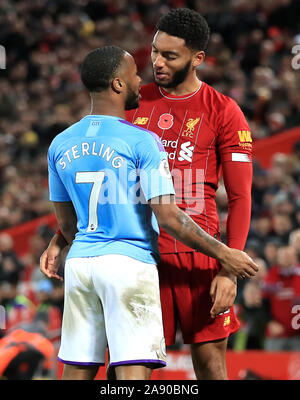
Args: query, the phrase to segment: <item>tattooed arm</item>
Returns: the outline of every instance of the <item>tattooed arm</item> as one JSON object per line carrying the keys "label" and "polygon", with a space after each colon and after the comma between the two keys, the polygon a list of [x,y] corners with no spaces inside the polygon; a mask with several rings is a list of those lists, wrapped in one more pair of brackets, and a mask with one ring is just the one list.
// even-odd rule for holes
{"label": "tattooed arm", "polygon": [[159,225],[171,235],[188,246],[220,261],[225,270],[239,277],[250,277],[254,275],[258,269],[257,265],[253,261],[246,253],[236,249],[232,249],[215,239],[207,233],[200,227],[183,211],[175,204],[175,199],[173,195],[151,199],[149,203],[158,221]]}

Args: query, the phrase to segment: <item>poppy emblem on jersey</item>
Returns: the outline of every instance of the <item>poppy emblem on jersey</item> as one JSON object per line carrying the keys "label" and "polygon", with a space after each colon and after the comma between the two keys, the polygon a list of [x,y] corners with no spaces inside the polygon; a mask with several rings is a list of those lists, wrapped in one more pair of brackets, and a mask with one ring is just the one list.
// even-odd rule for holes
{"label": "poppy emblem on jersey", "polygon": [[142,125],[146,125],[149,119],[148,117],[137,117],[135,121],[134,120],[134,124]]}
{"label": "poppy emblem on jersey", "polygon": [[158,122],[158,126],[159,128],[164,130],[169,129],[173,126],[174,118],[171,114],[167,113],[165,113],[161,115]]}
{"label": "poppy emblem on jersey", "polygon": [[196,119],[189,118],[187,123],[186,124],[186,128],[182,134],[183,137],[186,136],[193,138],[193,133],[195,129],[195,127],[200,120],[200,118],[196,118]]}

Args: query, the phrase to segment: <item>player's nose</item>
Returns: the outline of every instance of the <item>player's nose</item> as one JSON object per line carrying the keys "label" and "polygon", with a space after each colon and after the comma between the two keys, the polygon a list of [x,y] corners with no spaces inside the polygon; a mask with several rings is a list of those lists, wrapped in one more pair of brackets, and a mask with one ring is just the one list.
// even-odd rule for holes
{"label": "player's nose", "polygon": [[164,64],[164,59],[161,55],[157,55],[153,61],[153,66],[157,68],[159,68],[163,67],[165,63]]}

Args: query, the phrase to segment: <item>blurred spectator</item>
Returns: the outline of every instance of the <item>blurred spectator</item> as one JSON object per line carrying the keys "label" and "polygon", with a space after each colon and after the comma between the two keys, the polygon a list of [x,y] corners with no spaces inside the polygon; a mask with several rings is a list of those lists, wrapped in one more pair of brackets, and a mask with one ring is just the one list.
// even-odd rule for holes
{"label": "blurred spectator", "polygon": [[10,380],[29,380],[35,378],[46,378],[53,377],[54,348],[50,341],[41,334],[20,329],[16,329],[4,336],[0,341],[0,377]]}
{"label": "blurred spectator", "polygon": [[299,207],[295,210],[294,217],[295,225],[296,227],[300,227],[300,207]]}
{"label": "blurred spectator", "polygon": [[296,173],[299,181],[299,174],[298,174],[300,171],[300,141],[299,141],[297,142],[296,142],[293,148],[293,151],[291,155],[291,158],[293,162],[295,170],[295,175]]}
{"label": "blurred spectator", "polygon": [[264,297],[270,301],[270,320],[267,325],[266,332],[265,349],[270,351],[291,350],[297,351],[300,350],[300,334],[299,329],[294,328],[292,322],[293,315],[292,312],[293,305],[300,305],[300,265],[297,259],[297,255],[295,249],[289,245],[278,249],[278,265],[272,267],[265,278],[263,289]]}
{"label": "blurred spectator", "polygon": [[30,323],[33,319],[36,311],[36,307],[34,303],[30,300],[23,294],[22,294],[18,285],[9,283],[2,283],[0,288],[1,294],[1,304],[5,307],[6,315],[6,330],[16,329],[24,323]]}
{"label": "blurred spectator", "polygon": [[257,258],[261,257],[262,250],[260,241],[254,238],[251,238],[247,240],[244,251],[252,258]]}
{"label": "blurred spectator", "polygon": [[[40,322],[44,327],[44,333],[47,338],[53,342],[57,342],[60,338],[61,327],[62,319],[62,310],[57,303],[57,299],[56,288],[54,291],[54,286],[52,282],[48,279],[39,281],[35,290],[35,298],[37,305],[34,320],[37,326]],[[63,292],[62,294],[62,300],[63,298]]]}
{"label": "blurred spectator", "polygon": [[290,232],[292,231],[293,226],[291,218],[288,214],[275,214],[273,217],[273,236],[280,239],[281,240],[283,244],[288,244]]}
{"label": "blurred spectator", "polygon": [[271,267],[277,264],[277,260],[278,248],[284,244],[280,241],[280,240],[276,238],[277,239],[273,239],[266,242],[264,248],[264,259],[266,260],[268,267]]}
{"label": "blurred spectator", "polygon": [[7,282],[12,284],[16,284],[19,282],[24,266],[16,254],[13,249],[13,240],[11,236],[3,232],[0,236],[0,282]]}
{"label": "blurred spectator", "polygon": [[36,231],[30,238],[29,243],[29,250],[28,254],[23,257],[23,261],[26,266],[26,280],[30,281],[32,284],[36,284],[41,280],[45,280],[45,276],[41,272],[39,267],[39,263],[40,257],[43,252],[48,245],[49,242],[54,233],[52,229],[46,226],[42,225]]}
{"label": "blurred spectator", "polygon": [[245,284],[243,288],[242,294],[238,300],[236,309],[241,325],[240,330],[235,334],[233,347],[235,350],[256,349],[264,349],[264,335],[266,323],[269,319],[269,309],[267,301],[263,298],[263,294],[261,288],[262,282],[267,273],[266,263],[263,259],[255,258],[255,262],[259,265],[259,271],[256,276],[248,280]]}
{"label": "blurred spectator", "polygon": [[300,228],[291,232],[289,238],[289,245],[294,248],[297,254],[297,259],[299,263],[300,261]]}
{"label": "blurred spectator", "polygon": [[63,282],[57,280],[53,280],[53,291],[52,291],[50,300],[50,304],[56,307],[60,310],[61,314],[63,313],[64,301],[64,286]]}
{"label": "blurred spectator", "polygon": [[270,236],[272,229],[272,221],[269,213],[266,213],[261,215],[254,219],[253,218],[251,229],[252,235],[249,236],[251,237],[253,236],[256,240],[265,242],[266,241],[270,238]]}

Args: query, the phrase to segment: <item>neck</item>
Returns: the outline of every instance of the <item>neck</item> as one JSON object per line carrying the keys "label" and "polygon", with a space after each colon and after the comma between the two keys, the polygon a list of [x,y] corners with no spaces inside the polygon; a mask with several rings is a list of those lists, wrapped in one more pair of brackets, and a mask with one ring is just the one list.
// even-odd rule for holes
{"label": "neck", "polygon": [[199,89],[202,83],[202,81],[200,81],[196,75],[196,73],[192,73],[194,74],[189,77],[188,77],[180,84],[175,87],[170,88],[166,88],[162,87],[163,90],[170,94],[177,96],[183,96],[194,92]]}
{"label": "neck", "polygon": [[110,97],[106,95],[102,95],[98,93],[92,93],[91,96],[91,109],[90,114],[93,115],[104,115],[120,117],[120,118],[125,119],[125,113],[124,106],[110,98]]}

